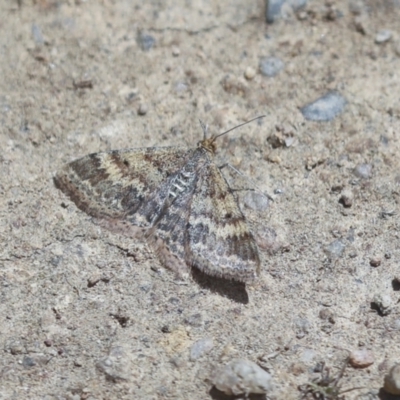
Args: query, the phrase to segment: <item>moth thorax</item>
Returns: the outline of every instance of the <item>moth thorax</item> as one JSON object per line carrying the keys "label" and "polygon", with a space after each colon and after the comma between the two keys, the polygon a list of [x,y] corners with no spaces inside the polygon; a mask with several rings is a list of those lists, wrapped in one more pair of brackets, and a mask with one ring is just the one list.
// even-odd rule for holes
{"label": "moth thorax", "polygon": [[215,142],[215,138],[213,137],[211,137],[198,142],[198,147],[202,148],[213,154],[215,154],[216,148]]}
{"label": "moth thorax", "polygon": [[174,199],[181,193],[185,191],[190,184],[191,179],[194,174],[183,170],[176,176],[172,182],[168,193],[168,197]]}

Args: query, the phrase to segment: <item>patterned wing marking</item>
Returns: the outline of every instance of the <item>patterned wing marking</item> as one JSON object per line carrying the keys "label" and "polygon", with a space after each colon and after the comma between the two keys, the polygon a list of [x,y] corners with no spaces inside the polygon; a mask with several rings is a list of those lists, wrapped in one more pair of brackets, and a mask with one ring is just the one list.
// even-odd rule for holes
{"label": "patterned wing marking", "polygon": [[151,148],[131,149],[91,154],[67,164],[54,178],[55,185],[71,198],[80,209],[90,215],[98,218],[121,219],[128,211],[132,215],[153,192],[157,190],[163,181],[183,166],[194,150],[183,148],[166,148]]}
{"label": "patterned wing marking", "polygon": [[217,166],[211,161],[197,182],[192,201],[188,227],[190,254],[188,261],[205,273],[212,275],[246,282],[253,281],[259,272],[260,266],[260,260],[256,243],[247,225],[236,198]]}

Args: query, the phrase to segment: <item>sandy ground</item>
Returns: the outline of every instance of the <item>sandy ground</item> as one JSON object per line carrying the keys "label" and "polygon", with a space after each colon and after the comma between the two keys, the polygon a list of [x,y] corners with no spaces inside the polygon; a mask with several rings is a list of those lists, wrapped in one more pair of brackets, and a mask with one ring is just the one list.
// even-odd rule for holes
{"label": "sandy ground", "polygon": [[[101,1],[12,0],[0,2],[0,284],[0,399],[228,399],[211,386],[214,369],[235,358],[246,358],[259,364],[272,375],[274,389],[267,395],[272,399],[300,399],[303,393],[297,388],[321,377],[321,367],[324,362],[333,378],[347,365],[338,385],[345,389],[363,387],[342,395],[346,399],[384,399],[383,378],[391,366],[400,360],[400,275],[399,220],[400,8],[397,1],[314,1],[298,14],[285,10],[283,18],[267,26],[264,1]],[[251,205],[252,192],[240,192],[242,208],[260,243],[263,260],[261,278],[252,286],[200,278],[180,283],[169,270],[164,270],[151,250],[143,243],[105,231],[54,187],[52,177],[64,163],[92,152],[129,147],[179,145],[194,146],[202,136],[198,118],[208,123],[212,132],[220,132],[262,113],[265,119],[236,130],[219,141],[218,163],[229,162],[247,177],[232,182],[239,187],[255,185],[275,198],[272,203]],[[330,122],[306,121],[299,109],[333,89],[348,101],[343,112]],[[262,76],[258,68],[260,57],[277,56],[285,66],[275,77]],[[358,350],[371,361],[362,369],[346,364],[348,355]],[[376,36],[381,29],[391,30],[391,40],[376,44]],[[140,44],[145,34],[156,40],[147,52]],[[194,357],[200,339],[207,345]]]}

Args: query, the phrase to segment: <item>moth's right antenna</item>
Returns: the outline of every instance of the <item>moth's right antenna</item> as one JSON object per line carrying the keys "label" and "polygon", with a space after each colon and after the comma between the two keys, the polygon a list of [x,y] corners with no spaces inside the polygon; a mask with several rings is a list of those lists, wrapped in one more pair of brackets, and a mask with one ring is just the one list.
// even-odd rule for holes
{"label": "moth's right antenna", "polygon": [[222,136],[230,132],[235,129],[247,124],[256,120],[266,117],[266,115],[263,115],[256,117],[250,120],[240,124],[232,128],[213,137],[213,140],[217,139],[217,138]]}

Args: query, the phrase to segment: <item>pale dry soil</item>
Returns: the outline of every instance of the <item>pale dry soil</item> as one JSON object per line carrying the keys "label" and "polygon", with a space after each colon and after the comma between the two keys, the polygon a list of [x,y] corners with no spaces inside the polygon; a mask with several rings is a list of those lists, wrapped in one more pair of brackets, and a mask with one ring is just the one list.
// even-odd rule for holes
{"label": "pale dry soil", "polygon": [[[386,398],[381,389],[386,371],[400,359],[399,271],[399,146],[400,90],[399,5],[394,2],[311,2],[301,15],[288,12],[273,25],[265,25],[264,1],[98,1],[0,1],[0,284],[0,399],[193,399],[228,398],[211,387],[214,368],[235,358],[247,358],[269,370],[275,383],[270,399],[300,399],[299,387],[321,376],[316,371],[323,361],[336,377],[351,351],[365,348],[375,360],[368,368],[346,367],[339,384],[344,389],[363,387],[343,394],[345,399]],[[212,132],[220,132],[262,113],[267,117],[219,139],[218,164],[228,162],[243,173],[245,178],[232,177],[232,185],[243,187],[255,186],[274,197],[266,210],[252,210],[242,204],[246,191],[238,191],[243,210],[258,239],[263,260],[261,276],[253,286],[194,277],[182,283],[161,266],[146,244],[104,230],[53,186],[52,176],[65,162],[92,152],[128,147],[179,145],[195,146],[202,134],[198,119],[208,122]],[[348,101],[343,113],[330,122],[310,122],[303,118],[299,108],[332,90],[339,92]],[[280,57],[286,67],[272,79],[262,76],[258,70],[259,58],[266,56]],[[189,359],[191,345],[203,338],[213,339],[213,348],[196,360]],[[143,51],[137,41],[140,31],[153,36],[157,43],[148,51]],[[377,45],[374,38],[380,29],[392,30],[391,40]],[[386,296],[389,308],[383,313],[372,302],[375,295]],[[371,169],[365,178],[354,173],[354,169],[364,164]],[[248,66],[257,72],[252,80],[243,77]],[[344,193],[350,201],[349,207],[342,206]]]}

